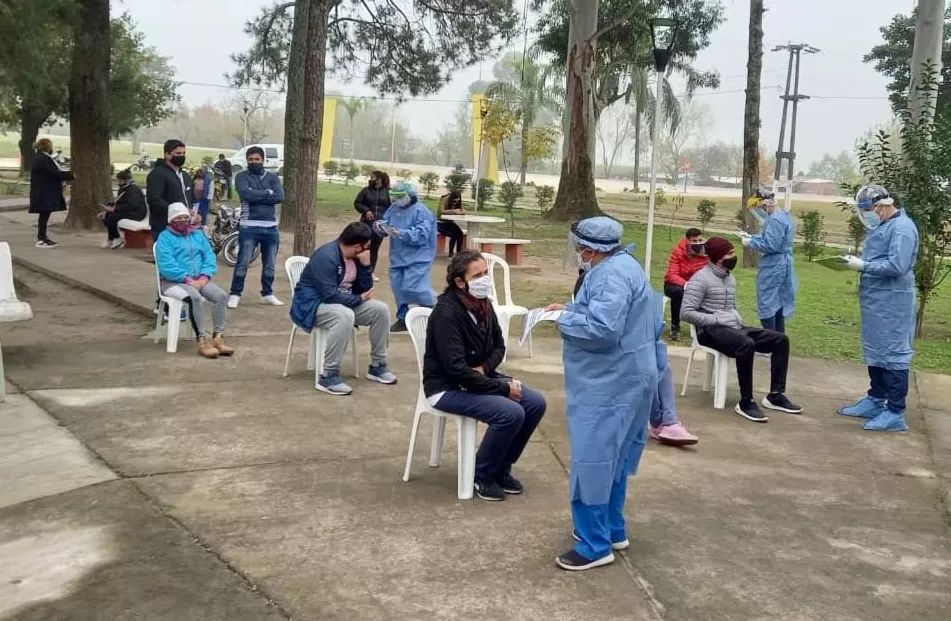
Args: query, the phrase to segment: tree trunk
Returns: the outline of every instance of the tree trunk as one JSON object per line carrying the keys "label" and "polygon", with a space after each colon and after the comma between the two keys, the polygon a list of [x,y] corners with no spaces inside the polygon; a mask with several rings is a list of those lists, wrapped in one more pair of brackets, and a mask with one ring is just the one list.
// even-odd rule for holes
{"label": "tree trunk", "polygon": [[137,128],[132,132],[131,137],[131,152],[137,156],[139,156],[141,152],[141,144],[142,128]]}
{"label": "tree trunk", "polygon": [[633,191],[638,193],[639,189],[640,162],[641,148],[641,133],[642,113],[640,99],[635,101],[634,125],[635,141],[634,145],[633,186]]}
{"label": "tree trunk", "polygon": [[925,115],[933,119],[938,91],[937,87],[929,91],[917,91],[922,86],[924,69],[929,64],[933,66],[935,80],[940,80],[942,68],[942,52],[945,6],[946,0],[918,0],[912,58],[910,65],[911,72],[909,94],[909,102],[913,121]]}
{"label": "tree trunk", "polygon": [[[746,208],[747,199],[756,191],[759,184],[759,147],[761,122],[760,114],[762,62],[763,50],[763,24],[764,4],[763,0],[750,0],[750,11],[746,97],[744,123],[743,177],[741,207],[744,214],[744,221],[748,231],[755,225],[752,215]],[[744,246],[743,253],[743,267],[755,267],[758,262],[757,254]]]}
{"label": "tree trunk", "polygon": [[558,190],[553,207],[547,213],[548,217],[555,220],[576,220],[601,214],[596,199],[593,170],[596,142],[595,135],[598,113],[595,98],[595,83],[598,13],[598,0],[571,0],[568,46],[569,50],[566,65],[566,98],[563,124],[564,137],[563,158]]}
{"label": "tree trunk", "polygon": [[20,156],[20,174],[25,177],[30,172],[33,158],[35,154],[34,146],[38,137],[39,131],[50,115],[45,112],[41,112],[24,101],[21,105],[20,122],[20,138],[18,145]]}
{"label": "tree trunk", "polygon": [[305,65],[307,46],[308,9],[312,3],[308,0],[297,1],[294,8],[294,22],[291,46],[288,59],[285,106],[285,153],[283,182],[285,199],[281,207],[280,229],[291,232],[296,231],[298,196],[297,190],[300,155],[300,135],[302,123],[302,109],[304,93]]}
{"label": "tree trunk", "polygon": [[523,119],[521,137],[520,169],[519,174],[519,185],[524,188],[526,183],[526,179],[528,164],[528,160],[525,155],[525,149],[528,142],[528,137],[531,126]]}
{"label": "tree trunk", "polygon": [[320,165],[319,158],[323,125],[327,7],[327,0],[308,0],[304,61],[304,77],[299,150],[300,155],[297,179],[296,214],[297,218],[294,236],[294,255],[311,256],[316,246],[316,204],[317,176]]}
{"label": "tree trunk", "polygon": [[110,0],[80,0],[79,5],[79,17],[75,26],[69,93],[70,136],[71,140],[71,168],[75,175],[71,195],[71,202],[65,224],[66,228],[89,229],[102,226],[98,216],[100,205],[112,199],[108,118],[110,59]]}

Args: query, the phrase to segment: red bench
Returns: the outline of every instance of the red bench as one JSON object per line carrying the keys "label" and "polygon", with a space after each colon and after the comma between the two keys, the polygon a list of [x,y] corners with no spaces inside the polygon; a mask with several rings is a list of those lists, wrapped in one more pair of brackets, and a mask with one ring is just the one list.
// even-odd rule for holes
{"label": "red bench", "polygon": [[522,239],[488,238],[474,238],[473,240],[479,247],[482,252],[494,254],[499,254],[494,250],[499,247],[503,247],[505,260],[511,266],[518,266],[523,264],[525,245],[530,244],[532,240]]}

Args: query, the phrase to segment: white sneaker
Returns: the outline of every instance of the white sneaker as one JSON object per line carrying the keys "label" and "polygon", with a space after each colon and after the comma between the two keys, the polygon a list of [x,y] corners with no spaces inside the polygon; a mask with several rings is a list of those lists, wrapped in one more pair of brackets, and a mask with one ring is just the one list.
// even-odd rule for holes
{"label": "white sneaker", "polygon": [[113,250],[121,248],[125,244],[125,240],[121,237],[115,239],[110,242],[110,249],[114,249]]}
{"label": "white sneaker", "polygon": [[110,249],[112,244],[112,242],[111,241],[107,239],[107,240],[101,243],[99,247],[103,249]]}
{"label": "white sneaker", "polygon": [[269,295],[267,296],[262,296],[261,300],[261,304],[265,305],[276,306],[282,306],[285,304],[274,295]]}
{"label": "white sneaker", "polygon": [[379,277],[375,275],[373,275],[373,281],[375,282],[379,282]]}
{"label": "white sneaker", "polygon": [[227,304],[227,308],[231,309],[235,309],[238,307],[240,300],[240,296],[236,295],[231,295],[228,300]]}

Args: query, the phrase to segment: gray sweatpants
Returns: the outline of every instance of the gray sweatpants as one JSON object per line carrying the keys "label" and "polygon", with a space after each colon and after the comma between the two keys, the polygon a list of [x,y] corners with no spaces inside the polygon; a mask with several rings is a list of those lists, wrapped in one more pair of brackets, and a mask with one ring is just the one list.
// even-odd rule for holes
{"label": "gray sweatpants", "polygon": [[371,365],[386,364],[389,338],[390,320],[389,307],[381,301],[370,299],[352,309],[338,304],[320,304],[316,312],[315,327],[328,331],[325,349],[323,375],[327,377],[339,374],[342,360],[354,326],[368,326],[371,346]]}
{"label": "gray sweatpants", "polygon": [[[224,333],[226,326],[227,303],[229,294],[213,282],[209,282],[200,290],[184,283],[172,283],[162,282],[162,293],[167,296],[182,300],[191,307],[189,313],[196,336],[209,337],[208,332],[204,324],[202,300],[207,300],[212,306],[212,318],[214,334]],[[170,317],[169,321],[177,321],[178,317]]]}

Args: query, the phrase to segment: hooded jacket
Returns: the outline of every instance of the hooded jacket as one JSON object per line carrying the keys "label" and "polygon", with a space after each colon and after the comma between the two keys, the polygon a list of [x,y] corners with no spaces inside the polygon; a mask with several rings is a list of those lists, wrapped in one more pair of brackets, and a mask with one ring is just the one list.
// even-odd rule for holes
{"label": "hooded jacket", "polygon": [[687,281],[696,273],[709,263],[709,258],[704,255],[693,255],[689,253],[689,240],[682,238],[674,249],[669,260],[668,268],[665,277],[664,283],[681,287],[685,287]]}
{"label": "hooded jacket", "polygon": [[177,172],[163,159],[158,159],[146,179],[146,197],[148,201],[150,226],[153,232],[161,232],[167,227],[167,221],[168,205],[176,202],[184,203],[190,210],[192,205],[193,185],[191,177],[182,169]]}

